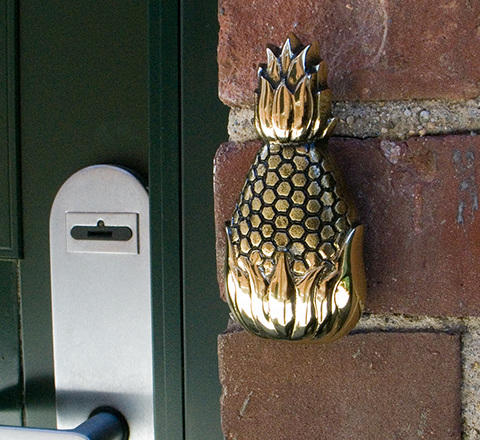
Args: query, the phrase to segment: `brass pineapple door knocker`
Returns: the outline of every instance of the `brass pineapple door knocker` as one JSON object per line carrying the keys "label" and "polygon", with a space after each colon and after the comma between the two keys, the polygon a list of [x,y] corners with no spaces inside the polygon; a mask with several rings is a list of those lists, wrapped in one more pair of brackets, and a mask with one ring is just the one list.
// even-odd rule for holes
{"label": "brass pineapple door knocker", "polygon": [[327,66],[320,58],[318,42],[306,47],[291,33],[282,48],[267,46],[267,64],[259,67],[259,88],[256,92],[255,125],[265,142],[258,152],[248,173],[230,224],[227,228],[226,288],[228,302],[233,315],[244,328],[259,336],[272,339],[333,341],[347,334],[357,323],[364,307],[366,288],[363,259],[363,226],[359,224],[354,204],[345,186],[343,178],[327,149],[327,142],[335,126],[335,120],[331,116],[331,91],[327,86]]}

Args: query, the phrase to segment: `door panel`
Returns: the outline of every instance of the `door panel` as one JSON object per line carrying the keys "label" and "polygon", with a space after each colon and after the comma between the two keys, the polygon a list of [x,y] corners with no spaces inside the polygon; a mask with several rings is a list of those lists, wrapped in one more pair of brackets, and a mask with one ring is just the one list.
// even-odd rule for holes
{"label": "door panel", "polygon": [[18,147],[17,124],[18,120],[17,95],[17,37],[16,4],[15,0],[8,0],[0,3],[0,258],[19,258],[21,251],[18,190],[19,179],[18,172]]}
{"label": "door panel", "polygon": [[22,421],[22,379],[20,357],[20,341],[18,335],[19,326],[18,299],[18,285],[17,281],[18,267],[18,263],[14,261],[0,261],[0,377],[0,424],[21,425]]}
{"label": "door panel", "polygon": [[26,421],[29,426],[50,427],[54,425],[53,377],[48,226],[50,209],[55,195],[64,181],[77,170],[98,163],[120,164],[132,169],[146,177],[148,168],[148,101],[147,10],[146,2],[126,1],[53,1],[25,0],[20,3],[20,44],[22,183],[24,222],[24,259],[21,263],[21,285],[23,328],[24,362],[26,385]]}
{"label": "door panel", "polygon": [[24,222],[24,258],[20,264],[20,279],[25,386],[25,421],[28,426],[51,427],[55,424],[48,231],[49,212],[56,193],[64,181],[77,170],[98,163],[116,164],[128,167],[149,179],[151,208],[152,260],[152,286],[156,421],[156,436],[160,439],[220,439],[219,407],[220,387],[217,370],[216,337],[226,326],[228,310],[218,298],[216,279],[213,220],[212,159],[218,144],[226,140],[227,110],[217,99],[216,43],[217,39],[216,1],[195,2],[191,0],[101,1],[25,0],[20,3],[20,62],[22,182]]}

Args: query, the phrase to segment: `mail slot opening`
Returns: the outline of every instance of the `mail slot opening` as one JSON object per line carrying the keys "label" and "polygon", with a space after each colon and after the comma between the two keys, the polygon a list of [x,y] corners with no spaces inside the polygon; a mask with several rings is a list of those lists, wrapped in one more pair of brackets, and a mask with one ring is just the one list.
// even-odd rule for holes
{"label": "mail slot opening", "polygon": [[126,226],[106,226],[103,220],[98,220],[98,221],[96,226],[91,226],[77,225],[72,228],[70,234],[76,240],[101,240],[122,241],[126,241],[130,240],[133,234],[131,229]]}
{"label": "mail slot opening", "polygon": [[88,230],[86,235],[90,238],[96,239],[111,239],[113,236],[113,231],[109,230],[100,230],[102,231],[96,230]]}

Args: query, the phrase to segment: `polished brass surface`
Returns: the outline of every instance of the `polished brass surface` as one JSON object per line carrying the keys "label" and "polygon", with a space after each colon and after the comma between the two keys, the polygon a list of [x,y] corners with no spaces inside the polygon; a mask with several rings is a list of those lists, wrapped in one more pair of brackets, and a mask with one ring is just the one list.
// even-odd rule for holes
{"label": "polished brass surface", "polygon": [[257,91],[257,101],[255,117],[256,128],[266,141],[292,142],[301,141],[306,141],[328,137],[334,127],[335,123],[331,116],[331,103],[332,95],[331,91],[327,86],[327,64],[320,58],[318,42],[305,48],[294,34],[291,34],[281,49],[274,46],[267,47],[267,64],[261,66],[259,70],[259,91]]}
{"label": "polished brass surface", "polygon": [[248,174],[231,222],[227,227],[226,292],[232,313],[238,322],[249,331],[263,337],[276,339],[332,341],[346,334],[354,327],[361,315],[365,301],[366,287],[363,259],[363,226],[359,225],[353,201],[345,186],[343,178],[327,149],[327,140],[336,124],[331,115],[331,92],[327,87],[327,64],[320,59],[318,43],[304,47],[292,33],[281,49],[271,46],[267,48],[267,64],[260,67],[255,124],[265,143],[258,152]]}

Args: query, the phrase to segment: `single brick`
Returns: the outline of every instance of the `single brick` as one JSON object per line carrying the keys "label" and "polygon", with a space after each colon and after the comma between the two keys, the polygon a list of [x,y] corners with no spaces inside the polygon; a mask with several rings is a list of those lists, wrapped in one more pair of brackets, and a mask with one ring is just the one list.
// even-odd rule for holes
{"label": "single brick", "polygon": [[[367,311],[379,313],[383,312],[404,313],[413,315],[458,316],[480,316],[480,270],[480,224],[478,179],[480,171],[477,162],[480,155],[480,136],[456,135],[452,136],[415,138],[402,142],[377,139],[363,140],[332,138],[329,145],[344,175],[355,200],[361,221],[365,226],[365,260],[367,276]],[[218,272],[221,294],[224,298],[223,271],[225,256],[225,222],[230,219],[250,164],[259,146],[259,141],[242,144],[225,144],[217,151],[214,182],[215,190]]]}
{"label": "single brick", "polygon": [[305,2],[258,0],[251,2],[236,0],[219,0],[220,33],[218,51],[220,96],[224,103],[231,106],[253,105],[253,92],[257,85],[257,64],[266,62],[265,44],[282,45],[290,31],[295,32],[305,45],[319,40],[323,58],[328,62],[330,70],[329,83],[336,100],[373,100],[439,98],[457,99],[477,97],[480,93],[480,29],[474,17],[480,16],[480,3],[467,0],[340,0]]}
{"label": "single brick", "polygon": [[461,438],[460,395],[461,374],[460,361],[460,336],[441,333],[382,333],[356,334],[327,345],[289,343],[264,340],[241,331],[219,336],[219,364],[220,378],[223,389],[221,400],[222,427],[226,440],[237,440],[325,440],[350,439],[354,440],[419,439],[451,440]]}

